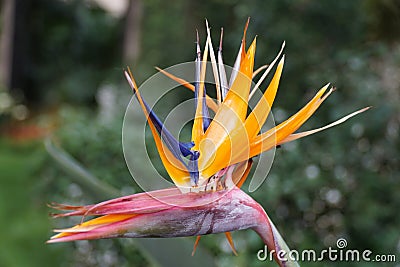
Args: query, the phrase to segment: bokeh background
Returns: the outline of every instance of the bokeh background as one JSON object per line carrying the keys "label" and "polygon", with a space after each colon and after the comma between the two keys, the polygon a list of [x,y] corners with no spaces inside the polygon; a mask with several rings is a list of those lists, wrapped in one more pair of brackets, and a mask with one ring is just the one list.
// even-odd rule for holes
{"label": "bokeh background", "polygon": [[[400,92],[400,0],[313,1],[309,0],[243,1],[211,0],[207,1],[111,0],[2,0],[1,4],[0,97],[0,266],[265,266],[269,263],[257,261],[256,252],[264,247],[258,236],[249,230],[233,233],[239,255],[234,257],[223,235],[202,237],[200,250],[193,259],[190,255],[194,238],[167,240],[106,240],[50,245],[44,243],[51,235],[51,228],[71,225],[74,221],[49,219],[46,203],[55,202],[82,204],[141,191],[130,176],[124,161],[121,143],[121,129],[125,109],[131,96],[127,83],[123,79],[122,70],[127,65],[131,66],[139,83],[155,73],[154,66],[165,67],[194,59],[195,28],[199,30],[201,38],[205,39],[204,18],[209,20],[214,41],[219,40],[219,27],[225,27],[224,56],[226,64],[233,64],[246,19],[251,16],[248,38],[258,35],[256,66],[270,62],[285,39],[286,64],[273,112],[278,123],[298,110],[325,82],[331,82],[338,89],[302,129],[307,129],[324,125],[354,110],[367,106],[373,109],[335,128],[284,146],[277,150],[275,161],[266,181],[252,196],[263,205],[291,248],[321,250],[334,245],[339,237],[346,238],[350,249],[370,249],[376,254],[395,254],[400,262],[400,164],[399,160]],[[306,266],[365,266],[367,263],[302,263]],[[372,262],[369,266],[387,266]]]}

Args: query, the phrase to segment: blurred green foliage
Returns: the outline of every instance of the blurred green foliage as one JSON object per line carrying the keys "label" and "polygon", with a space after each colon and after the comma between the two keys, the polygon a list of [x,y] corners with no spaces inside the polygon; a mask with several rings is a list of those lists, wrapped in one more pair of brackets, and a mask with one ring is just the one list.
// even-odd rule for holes
{"label": "blurred green foliage", "polygon": [[37,101],[52,104],[64,101],[72,102],[76,104],[95,103],[94,95],[98,86],[103,82],[103,78],[113,80],[119,72],[114,69],[121,69],[121,64],[115,64],[121,56],[121,41],[123,30],[123,22],[107,14],[96,5],[89,5],[83,1],[52,1],[40,0],[38,1],[27,1],[22,9],[24,17],[22,19],[25,25],[24,44],[21,50],[25,55],[25,64],[21,64],[26,82],[22,85],[29,86],[29,90],[25,90],[28,97]]}
{"label": "blurred green foliage", "polygon": [[39,179],[41,171],[46,155],[40,144],[26,144],[22,145],[10,144],[1,140],[0,169],[2,186],[0,186],[0,234],[1,238],[0,247],[0,266],[8,266],[12,267],[27,266],[55,266],[64,261],[67,255],[58,247],[49,247],[44,243],[49,232],[50,223],[47,217],[48,212],[44,202],[39,198],[43,195],[43,191],[48,189],[48,181],[44,178]]}
{"label": "blurred green foliage", "polygon": [[[153,66],[165,67],[194,59],[195,28],[199,29],[201,40],[205,39],[204,17],[209,20],[215,45],[219,37],[219,28],[224,27],[224,55],[226,64],[233,64],[245,21],[250,16],[249,39],[258,34],[256,66],[267,63],[274,57],[282,42],[286,41],[286,62],[280,89],[273,111],[278,122],[293,114],[326,82],[331,82],[338,90],[332,95],[304,128],[319,127],[361,107],[374,106],[371,110],[335,128],[284,146],[277,151],[273,167],[265,183],[251,195],[261,203],[291,248],[321,250],[329,246],[335,247],[336,240],[340,237],[346,238],[351,249],[371,249],[374,253],[397,254],[399,259],[400,239],[399,191],[400,187],[399,137],[400,117],[400,67],[399,0],[309,1],[263,1],[259,0],[239,1],[214,0],[208,1],[170,1],[152,0],[143,2],[141,53],[137,64],[132,66],[140,83],[155,72]],[[121,56],[123,19],[112,17],[96,6],[86,4],[82,1],[39,1],[30,14],[32,20],[27,29],[32,61],[26,72],[36,99],[48,105],[57,104],[57,129],[52,138],[96,176],[127,194],[141,190],[134,183],[125,165],[121,145],[121,130],[124,112],[130,96],[128,86],[122,80],[122,63]],[[46,218],[45,202],[89,203],[95,201],[86,188],[71,182],[71,176],[47,157],[41,146],[21,147],[2,142],[1,167],[2,178],[0,214],[13,218],[11,224],[2,224],[8,253],[0,253],[0,266],[54,266],[64,261],[64,266],[99,266],[103,259],[99,255],[106,251],[111,254],[111,262],[102,266],[147,266],[149,260],[133,245],[111,241],[95,241],[55,246],[44,246],[43,242],[49,235],[49,223]],[[239,256],[233,258],[222,235],[205,237],[200,241],[215,257],[217,266],[263,266],[267,263],[257,261],[256,252],[264,246],[260,239],[250,231],[233,233]],[[365,263],[304,263],[304,266],[364,266]],[[32,254],[32,248],[37,256],[26,265],[22,261],[27,249]],[[110,111],[100,98],[103,91],[114,108]],[[11,200],[15,203],[12,210],[7,204]],[[30,224],[27,229],[22,222],[29,220]],[[42,115],[42,120],[50,119],[48,115]],[[82,255],[96,255],[89,259]]]}

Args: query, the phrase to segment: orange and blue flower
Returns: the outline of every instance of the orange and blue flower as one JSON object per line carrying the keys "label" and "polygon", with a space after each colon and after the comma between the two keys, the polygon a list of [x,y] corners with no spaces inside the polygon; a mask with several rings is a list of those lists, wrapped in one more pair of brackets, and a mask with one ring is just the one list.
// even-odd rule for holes
{"label": "orange and blue flower", "polygon": [[[163,70],[158,70],[194,92],[195,110],[190,143],[179,142],[168,130],[142,97],[130,70],[125,71],[125,76],[143,110],[154,139],[161,161],[176,187],[152,192],[150,194],[142,193],[106,201],[95,205],[81,206],[53,205],[55,209],[70,211],[55,217],[94,215],[98,217],[68,229],[55,230],[60,233],[48,240],[49,243],[88,239],[127,237],[159,237],[198,236],[196,246],[201,235],[225,232],[234,251],[230,231],[251,228],[259,234],[270,250],[288,250],[287,246],[261,206],[240,189],[247,177],[252,166],[252,158],[279,145],[307,136],[334,126],[368,109],[361,109],[323,127],[303,132],[296,132],[313,114],[334,90],[327,85],[323,86],[303,108],[280,124],[264,132],[261,129],[270,113],[277,93],[286,57],[282,54],[285,42],[274,61],[254,71],[254,64],[256,48],[256,37],[246,50],[246,40],[247,22],[237,57],[228,82],[227,74],[222,55],[222,31],[217,56],[214,52],[209,28],[207,23],[207,36],[203,55],[197,38],[195,68],[195,82],[192,84]],[[255,107],[249,111],[248,102],[276,64],[275,72],[270,82]],[[212,99],[207,93],[205,79],[208,58],[209,56],[215,83],[216,99]],[[276,259],[280,266],[296,266],[295,262]],[[265,72],[253,87],[253,77],[263,71]],[[215,114],[212,118],[209,108]]]}

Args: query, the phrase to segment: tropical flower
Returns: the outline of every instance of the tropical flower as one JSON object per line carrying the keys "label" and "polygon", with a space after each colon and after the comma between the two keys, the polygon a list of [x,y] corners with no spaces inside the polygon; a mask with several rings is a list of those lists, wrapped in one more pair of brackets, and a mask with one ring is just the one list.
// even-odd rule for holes
{"label": "tropical flower", "polygon": [[[235,254],[236,253],[230,233],[232,231],[251,228],[259,234],[269,249],[276,252],[288,250],[286,244],[261,206],[240,189],[247,177],[252,166],[252,158],[279,145],[307,136],[334,126],[368,109],[361,109],[323,127],[303,132],[296,132],[312,115],[334,90],[328,84],[322,87],[304,107],[285,121],[264,132],[260,132],[271,110],[277,91],[284,64],[285,57],[282,53],[285,43],[274,60],[269,64],[254,71],[254,62],[256,47],[256,37],[246,50],[246,32],[248,25],[247,21],[239,51],[228,82],[227,74],[222,55],[222,33],[217,56],[214,52],[209,28],[207,23],[207,37],[203,55],[197,38],[197,51],[195,63],[195,82],[192,84],[163,70],[157,69],[195,93],[195,113],[190,143],[181,143],[166,129],[161,121],[142,97],[130,70],[125,71],[125,76],[143,110],[152,133],[159,155],[166,170],[177,187],[127,196],[92,205],[84,206],[52,205],[56,209],[69,211],[54,217],[98,215],[98,217],[67,229],[55,230],[58,234],[49,239],[49,243],[89,239],[125,237],[164,237],[197,236],[195,248],[201,235],[224,232]],[[255,107],[249,111],[248,102],[277,63],[276,69],[271,81]],[[205,78],[208,55],[210,58],[216,92],[216,101],[207,95]],[[275,257],[278,264],[282,266],[297,265],[296,262]],[[253,76],[265,71],[256,84],[252,86]],[[211,117],[210,109],[216,114]]]}

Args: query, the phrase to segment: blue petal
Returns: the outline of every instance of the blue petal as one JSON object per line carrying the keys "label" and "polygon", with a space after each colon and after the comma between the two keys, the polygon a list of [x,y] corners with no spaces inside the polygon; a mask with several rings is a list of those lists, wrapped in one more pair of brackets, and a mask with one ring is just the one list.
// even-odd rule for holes
{"label": "blue petal", "polygon": [[206,88],[204,83],[204,94],[202,103],[203,115],[203,126],[204,132],[206,131],[210,124],[210,119],[208,107],[206,103]]}
{"label": "blue petal", "polygon": [[193,155],[190,156],[188,167],[192,186],[196,186],[198,183],[199,178],[198,161],[200,154],[198,151],[194,151]]}
{"label": "blue petal", "polygon": [[[165,143],[176,159],[180,160],[187,168],[187,164],[182,160],[182,155],[185,156],[191,155],[194,153],[192,152],[187,144],[180,143],[164,126],[160,119],[157,116],[150,108],[145,100],[142,97],[142,100],[149,115],[150,120],[152,121],[159,134],[160,134],[162,139]],[[137,97],[136,93],[135,96]]]}
{"label": "blue petal", "polygon": [[[199,57],[198,57],[195,62],[195,80],[194,84],[195,90],[194,92],[195,96],[195,112],[197,108],[197,100],[199,96],[200,84],[200,78],[201,66],[202,62],[201,62]],[[202,101],[203,119],[202,117],[203,125],[203,130],[206,131],[210,124],[210,120],[208,107],[206,103],[206,86],[204,82],[204,92],[203,96]]]}
{"label": "blue petal", "polygon": [[193,154],[193,150],[192,152],[191,149],[194,145],[194,142],[188,142],[186,143],[179,143],[181,152],[183,155],[185,157],[189,155],[192,155]]}

